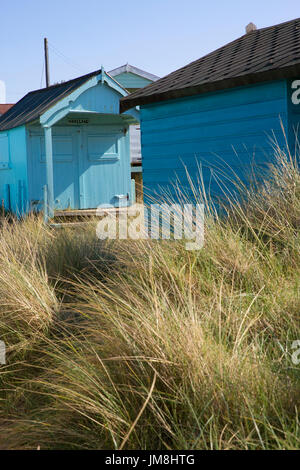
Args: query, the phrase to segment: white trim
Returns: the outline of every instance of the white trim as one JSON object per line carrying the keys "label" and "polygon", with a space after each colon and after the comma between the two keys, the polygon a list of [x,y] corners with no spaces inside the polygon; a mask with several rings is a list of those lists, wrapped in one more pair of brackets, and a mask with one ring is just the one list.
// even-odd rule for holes
{"label": "white trim", "polygon": [[114,69],[109,72],[108,73],[113,77],[114,77],[122,73],[132,73],[147,79],[151,81],[157,81],[160,77],[142,70],[136,67],[132,66],[127,63],[127,64]]}
{"label": "white trim", "polygon": [[[73,111],[78,112],[89,113],[89,110],[73,110],[72,107],[73,103],[82,93],[91,88],[97,85],[99,82],[104,83],[104,82],[111,88],[115,90],[122,96],[127,96],[128,92],[113,78],[108,74],[102,70],[102,73],[93,76],[86,81],[68,95],[60,99],[54,104],[44,111],[40,118],[40,122],[42,126],[51,126],[63,118],[68,114]],[[136,118],[135,113],[130,112],[129,114]]]}

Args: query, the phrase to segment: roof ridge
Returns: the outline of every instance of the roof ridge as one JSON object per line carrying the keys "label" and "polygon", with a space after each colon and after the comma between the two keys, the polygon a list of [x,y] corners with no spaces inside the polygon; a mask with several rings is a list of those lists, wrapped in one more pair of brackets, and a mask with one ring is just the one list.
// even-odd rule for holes
{"label": "roof ridge", "polygon": [[[291,20],[289,20],[279,23],[275,24],[275,25],[265,27],[257,29],[256,31],[262,31],[268,29],[275,28],[279,26],[282,26],[288,23],[292,23],[298,21],[296,20],[300,20],[300,17],[298,17]],[[253,32],[255,32],[254,30]]]}
{"label": "roof ridge", "polygon": [[[245,33],[233,40],[204,55],[199,58],[192,61],[184,66],[183,66],[176,70],[171,72],[160,79],[161,80],[168,77],[174,73],[184,69],[201,60],[203,60],[211,54],[219,52],[226,47],[230,45],[232,45],[236,42],[240,41],[240,39],[251,34],[252,36],[260,32],[268,29],[272,29],[285,24],[295,22],[300,19],[300,17],[293,20],[289,20],[275,25],[262,28],[259,28],[255,30],[250,33]],[[140,91],[141,90],[137,90],[137,91],[132,93],[129,97],[134,97],[135,92],[137,95]],[[155,84],[150,84],[146,87],[150,87]]]}
{"label": "roof ridge", "polygon": [[98,74],[101,73],[101,69],[99,69],[97,70],[84,75],[65,81],[60,82],[62,83],[56,83],[47,87],[42,88],[34,90],[31,91],[27,93],[24,97],[30,94],[41,92],[45,92],[47,90],[51,89],[70,84],[73,82],[82,80],[85,78],[89,79],[88,78]]}
{"label": "roof ridge", "polygon": [[[121,110],[124,111],[133,106],[212,91],[279,78],[287,78],[299,74],[300,64],[300,55],[295,47],[300,41],[300,17],[279,24],[262,28],[246,33],[180,68],[171,72],[159,80],[135,92],[121,100]],[[282,59],[282,47],[278,47],[278,41],[287,49],[291,50],[291,56],[293,56],[293,62]],[[270,61],[270,52],[272,56]]]}
{"label": "roof ridge", "polygon": [[113,74],[110,76],[116,76],[120,73],[132,73],[148,79],[149,80],[153,81],[157,81],[160,77],[156,75],[139,68],[135,66],[130,64],[127,61],[127,63],[121,66],[117,67],[113,69],[108,72],[109,74]]}
{"label": "roof ridge", "polygon": [[[222,46],[221,46],[214,50],[209,52],[203,56],[199,57],[201,58],[196,59],[174,71],[173,71],[161,78],[160,79],[160,80],[164,80],[166,78],[170,77],[171,75],[176,73],[189,67],[195,63],[196,63],[203,60],[213,53],[217,53],[219,52],[226,47],[233,44],[238,41],[242,38],[248,34],[244,34],[229,42]],[[149,88],[158,84],[155,82],[148,85],[142,89],[134,92],[130,94],[128,99],[132,98],[146,88]],[[259,30],[253,31],[254,33],[261,30],[257,29]]]}

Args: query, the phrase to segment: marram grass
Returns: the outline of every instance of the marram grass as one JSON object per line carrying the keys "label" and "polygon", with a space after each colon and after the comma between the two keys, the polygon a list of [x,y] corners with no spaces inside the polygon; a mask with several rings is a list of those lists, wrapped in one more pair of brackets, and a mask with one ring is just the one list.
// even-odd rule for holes
{"label": "marram grass", "polygon": [[291,344],[300,337],[300,174],[296,162],[288,156],[278,153],[278,163],[262,186],[246,193],[244,198],[227,207],[221,219],[211,210],[206,219],[205,246],[201,251],[186,251],[184,241],[127,241],[101,242],[96,238],[94,220],[79,230],[55,230],[44,226],[41,220],[33,217],[20,222],[2,224],[0,243],[0,336],[7,344],[7,365],[0,367],[0,449],[299,449],[300,364],[293,364]]}

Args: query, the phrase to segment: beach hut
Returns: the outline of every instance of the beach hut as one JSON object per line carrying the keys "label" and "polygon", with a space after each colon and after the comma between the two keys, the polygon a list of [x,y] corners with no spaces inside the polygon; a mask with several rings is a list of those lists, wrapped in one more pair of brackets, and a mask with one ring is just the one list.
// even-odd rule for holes
{"label": "beach hut", "polygon": [[34,210],[39,211],[46,205],[50,216],[54,215],[55,210],[87,210],[99,207],[117,207],[130,205],[131,200],[130,150],[129,125],[139,123],[139,112],[134,108],[120,115],[119,108],[120,98],[127,95],[127,91],[112,77],[102,69],[78,78],[29,93],[4,114],[0,119],[0,198],[5,209],[21,215]]}
{"label": "beach hut", "polygon": [[[142,88],[158,80],[159,77],[127,63],[127,64],[112,70],[108,73],[112,76],[130,93]],[[134,181],[137,202],[142,202],[143,200],[142,162],[141,146],[140,123],[130,125],[129,129],[130,139],[131,169],[131,176]]]}
{"label": "beach hut", "polygon": [[189,186],[187,173],[194,178],[200,169],[205,186],[212,196],[221,197],[225,192],[234,192],[232,179],[248,183],[250,173],[267,169],[270,163],[274,161],[274,151],[272,147],[276,140],[283,149],[288,144],[293,154],[295,150],[295,133],[300,121],[300,18],[273,26],[259,29],[252,23],[247,26],[245,34],[232,42],[120,100],[120,112],[127,111],[135,106],[140,105],[144,189],[151,193],[173,192],[176,179],[184,190]]}

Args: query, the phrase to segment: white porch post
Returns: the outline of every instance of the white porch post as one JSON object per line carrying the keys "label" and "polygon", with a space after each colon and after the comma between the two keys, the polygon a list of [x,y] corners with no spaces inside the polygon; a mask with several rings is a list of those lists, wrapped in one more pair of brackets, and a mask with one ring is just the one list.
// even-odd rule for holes
{"label": "white porch post", "polygon": [[46,163],[46,180],[48,192],[48,212],[50,219],[54,214],[54,193],[53,170],[53,162],[52,139],[52,130],[51,126],[44,126],[45,145]]}

